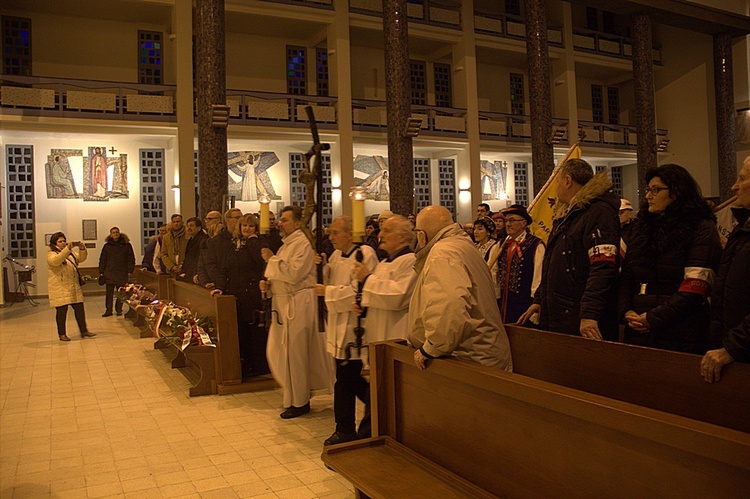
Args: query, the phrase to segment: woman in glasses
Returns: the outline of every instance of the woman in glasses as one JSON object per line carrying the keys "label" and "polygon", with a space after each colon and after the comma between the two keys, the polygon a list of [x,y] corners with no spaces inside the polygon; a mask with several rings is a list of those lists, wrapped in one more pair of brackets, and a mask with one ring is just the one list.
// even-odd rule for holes
{"label": "woman in glasses", "polygon": [[643,204],[631,233],[631,239],[622,269],[619,297],[620,318],[625,324],[625,343],[699,354],[704,353],[710,317],[708,301],[721,254],[721,246],[712,211],[702,195],[699,187],[688,171],[678,165],[668,164],[647,171],[645,179],[648,184]]}

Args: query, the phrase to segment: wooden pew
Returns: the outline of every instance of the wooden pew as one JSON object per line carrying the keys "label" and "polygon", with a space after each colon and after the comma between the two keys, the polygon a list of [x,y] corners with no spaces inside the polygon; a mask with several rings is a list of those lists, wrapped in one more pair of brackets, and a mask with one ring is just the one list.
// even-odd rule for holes
{"label": "wooden pew", "polygon": [[[413,349],[391,341],[370,345],[373,438],[325,448],[322,460],[353,483],[360,497],[478,497],[497,496],[520,497],[750,497],[750,434],[740,431],[641,406],[514,373],[505,372],[454,359],[433,359],[425,371],[418,371],[413,362]],[[730,369],[720,383],[732,384],[738,377],[747,375],[747,369]],[[521,366],[528,362],[520,352],[517,359],[514,351],[514,362]],[[749,417],[747,412],[734,415],[736,419]],[[579,342],[577,348],[587,349]]]}
{"label": "wooden pew", "polygon": [[724,368],[721,382],[708,384],[700,376],[701,356],[615,343],[591,341],[580,337],[514,326],[506,326],[511,348],[515,373],[615,399],[750,433],[750,364],[734,363]]}
{"label": "wooden pew", "polygon": [[[211,348],[214,352],[214,372],[209,374],[207,366],[201,370],[201,379],[207,378],[212,379],[215,386],[210,393],[217,393],[221,395],[271,389],[278,386],[272,378],[263,377],[243,380],[238,338],[235,296],[227,295],[219,295],[211,296],[208,290],[196,285],[169,279],[168,283],[170,300],[176,304],[187,307],[193,313],[199,316],[207,316],[213,318],[217,341],[216,348]],[[195,346],[190,346],[185,350],[188,362]]]}
{"label": "wooden pew", "polygon": [[[169,275],[159,274],[146,270],[141,267],[137,267],[133,275],[133,282],[143,285],[150,291],[156,295],[157,299],[164,300],[170,300],[169,289],[168,283],[171,279]],[[135,326],[140,328],[140,338],[154,337],[154,333],[147,323],[146,314],[148,311],[147,307],[139,305],[134,308],[128,306],[129,310],[126,312],[125,317],[133,320]]]}

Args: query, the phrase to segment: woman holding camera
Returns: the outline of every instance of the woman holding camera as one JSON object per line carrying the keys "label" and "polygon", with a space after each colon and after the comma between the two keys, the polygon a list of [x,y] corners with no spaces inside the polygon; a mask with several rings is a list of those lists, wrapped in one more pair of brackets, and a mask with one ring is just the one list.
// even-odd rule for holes
{"label": "woman holding camera", "polygon": [[[82,243],[67,243],[65,233],[57,232],[51,236],[47,258],[47,264],[49,272],[48,281],[48,291],[51,306],[56,308],[56,322],[60,341],[69,342],[70,338],[66,335],[66,322],[68,305],[72,305],[79,330],[82,338],[95,336],[95,334],[88,331],[86,323],[80,275],[78,271],[78,264],[86,260],[87,256],[86,246]],[[77,256],[73,251],[74,247],[79,249]]]}

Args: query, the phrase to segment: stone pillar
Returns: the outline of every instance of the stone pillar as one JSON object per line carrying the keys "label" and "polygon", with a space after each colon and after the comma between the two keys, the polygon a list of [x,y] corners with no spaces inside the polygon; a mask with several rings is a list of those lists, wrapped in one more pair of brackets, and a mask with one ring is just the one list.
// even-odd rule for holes
{"label": "stone pillar", "polygon": [[534,193],[538,193],[549,177],[555,166],[554,161],[554,151],[550,140],[552,133],[552,119],[551,115],[552,105],[550,85],[550,70],[548,52],[548,39],[546,17],[546,0],[527,0],[525,4],[526,10],[526,37],[529,85],[532,146],[533,179]]}
{"label": "stone pillar", "polygon": [[410,77],[407,4],[407,0],[383,0],[383,22],[385,43],[384,47],[387,115],[388,131],[387,135],[388,147],[390,202],[391,210],[395,213],[405,215],[413,211],[413,161],[412,138],[404,136],[407,121],[411,115]]}
{"label": "stone pillar", "polygon": [[228,194],[227,154],[227,128],[212,127],[212,104],[226,105],[226,71],[225,46],[224,0],[197,0],[196,5],[197,22],[196,41],[197,51],[195,61],[199,155],[199,207],[201,216],[212,210],[223,210],[227,207],[221,205],[222,196]]}
{"label": "stone pillar", "polygon": [[646,186],[644,176],[647,169],[658,166],[656,147],[656,130],[655,97],[653,67],[651,19],[647,14],[638,14],[633,18],[631,29],[633,39],[632,52],[633,76],[634,74],[635,113],[637,137],[637,161],[639,193],[642,197],[643,190]]}
{"label": "stone pillar", "polygon": [[176,38],[174,39],[176,68],[176,99],[177,131],[179,179],[180,191],[179,195],[180,205],[177,211],[182,214],[185,220],[198,214],[194,174],[194,104],[192,63],[193,59],[193,47],[192,36],[194,28],[192,6],[191,2],[176,2],[173,12],[173,25]]}
{"label": "stone pillar", "polygon": [[719,190],[721,202],[733,196],[731,189],[737,178],[736,137],[736,114],[734,100],[732,57],[732,37],[727,34],[716,34],[713,39],[716,117],[718,156]]}

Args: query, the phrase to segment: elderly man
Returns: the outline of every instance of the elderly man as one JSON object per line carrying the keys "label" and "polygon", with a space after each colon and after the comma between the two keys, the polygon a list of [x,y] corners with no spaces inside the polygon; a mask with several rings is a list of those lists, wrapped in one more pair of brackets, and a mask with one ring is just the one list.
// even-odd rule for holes
{"label": "elderly man", "polygon": [[188,238],[181,214],[172,214],[171,219],[170,230],[163,236],[161,247],[161,259],[165,267],[166,271],[174,276],[180,273],[182,268],[182,264],[184,261]]}
{"label": "elderly man", "polygon": [[415,268],[417,280],[409,308],[409,341],[417,349],[414,354],[415,363],[419,369],[424,370],[428,358],[452,356],[511,371],[512,363],[509,342],[499,314],[490,270],[470,239],[459,225],[454,223],[449,210],[440,206],[429,206],[421,211],[417,217],[416,229],[419,249],[417,254]]}
{"label": "elderly man", "polygon": [[210,211],[206,214],[205,219],[205,229],[207,230],[211,227],[222,222],[222,217],[220,211],[215,211]]}
{"label": "elderly man", "polygon": [[[239,220],[242,216],[241,210],[237,208],[231,208],[225,212],[225,226],[218,235],[210,238],[207,242],[207,247],[204,260],[204,269],[209,283],[225,282],[225,276],[221,275],[221,267],[220,262],[224,260],[234,251],[233,234]],[[213,288],[212,285],[207,287]]]}
{"label": "elderly man", "polygon": [[[323,444],[332,445],[357,439],[356,424],[356,398],[369,405],[369,385],[361,374],[363,362],[357,352],[348,349],[347,345],[356,341],[354,329],[358,321],[351,305],[355,299],[357,284],[354,274],[354,268],[361,251],[363,265],[369,269],[374,269],[378,262],[374,249],[367,245],[357,245],[353,244],[352,217],[342,216],[335,219],[329,228],[329,237],[335,249],[329,262],[324,267],[324,284],[316,284],[316,295],[325,297],[328,314],[326,329],[327,337],[327,349],[336,361],[336,379],[334,387],[334,411],[336,427],[334,432]],[[326,260],[325,253],[321,253],[316,259],[316,263]]]}
{"label": "elderly man", "polygon": [[296,418],[310,412],[311,390],[322,389],[331,390],[332,372],[330,359],[325,352],[325,335],[317,332],[317,301],[315,295],[316,272],[314,265],[314,253],[310,242],[302,231],[302,210],[296,206],[288,206],[283,209],[278,225],[283,238],[283,244],[276,255],[268,248],[262,248],[261,255],[267,263],[265,275],[269,282],[261,281],[261,291],[270,293],[273,299],[273,310],[278,319],[272,320],[267,347],[267,358],[273,376],[282,387],[284,411],[279,416],[284,419]]}
{"label": "elderly man", "polygon": [[542,329],[599,340],[616,341],[618,337],[617,306],[618,251],[620,239],[618,212],[621,199],[611,190],[612,186],[604,171],[594,176],[592,167],[582,159],[570,159],[562,166],[559,175],[556,209],[559,216],[555,219],[547,245],[542,272],[542,280],[531,306],[520,317],[518,322],[523,325],[534,313],[540,313],[540,325]]}
{"label": "elderly man", "polygon": [[732,210],[738,224],[729,236],[721,261],[713,290],[712,303],[711,342],[715,349],[707,352],[701,361],[701,374],[706,382],[720,381],[722,367],[735,361],[750,362],[750,288],[750,155],[745,160],[732,190],[737,196],[737,200]]}

